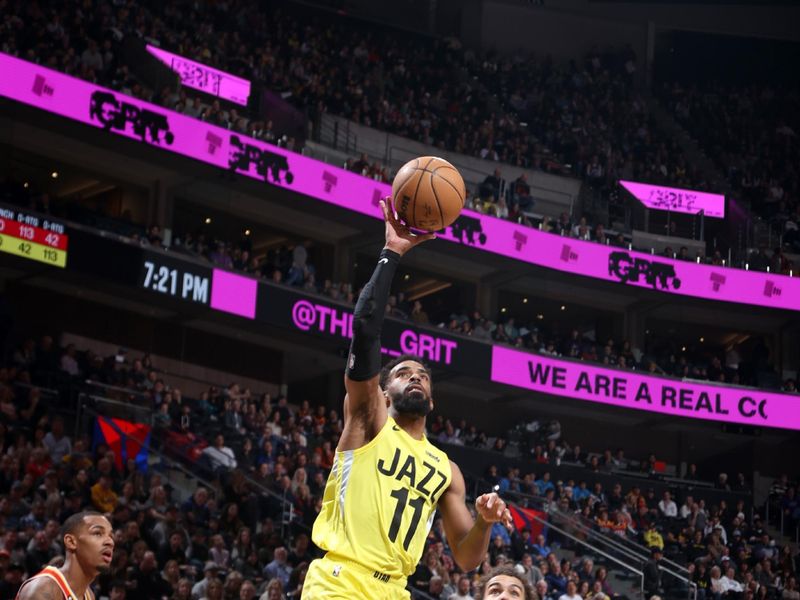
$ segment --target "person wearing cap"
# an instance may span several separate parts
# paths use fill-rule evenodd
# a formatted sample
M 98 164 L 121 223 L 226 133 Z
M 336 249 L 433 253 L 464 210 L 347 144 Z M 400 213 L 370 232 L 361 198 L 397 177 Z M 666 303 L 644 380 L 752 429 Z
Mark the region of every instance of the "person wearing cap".
M 206 561 L 204 568 L 204 578 L 197 582 L 192 589 L 192 598 L 202 598 L 206 596 L 206 591 L 211 580 L 216 579 L 217 573 L 220 571 L 218 565 L 212 561 Z

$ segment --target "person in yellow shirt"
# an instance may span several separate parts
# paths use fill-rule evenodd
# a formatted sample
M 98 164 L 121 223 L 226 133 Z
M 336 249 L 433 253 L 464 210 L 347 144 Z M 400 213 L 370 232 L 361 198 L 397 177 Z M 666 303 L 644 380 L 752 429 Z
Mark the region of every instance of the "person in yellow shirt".
M 111 481 L 108 476 L 104 475 L 99 478 L 98 482 L 91 487 L 91 498 L 93 506 L 99 511 L 103 513 L 112 513 L 116 507 L 118 499 L 117 495 L 111 487 Z
M 510 527 L 511 518 L 504 501 L 494 492 L 477 497 L 474 519 L 465 503 L 465 481 L 458 467 L 426 438 L 426 418 L 433 408 L 431 371 L 417 356 L 401 355 L 381 369 L 381 330 L 392 280 L 401 256 L 420 243 L 433 238 L 434 234 L 416 235 L 397 219 L 390 200 L 381 201 L 385 224 L 385 244 L 373 274 L 360 295 L 353 316 L 353 335 L 345 373 L 344 425 L 323 496 L 322 506 L 313 528 L 312 540 L 327 553 L 310 564 L 303 587 L 302 600 L 390 600 L 410 598 L 405 584 L 419 561 L 437 509 L 441 512 L 445 533 L 456 563 L 465 571 L 476 569 L 486 555 L 493 523 L 504 522 Z
M 659 550 L 663 550 L 664 546 L 663 536 L 656 530 L 654 522 L 650 522 L 647 527 L 643 535 L 643 537 L 645 544 L 648 548 L 658 548 Z

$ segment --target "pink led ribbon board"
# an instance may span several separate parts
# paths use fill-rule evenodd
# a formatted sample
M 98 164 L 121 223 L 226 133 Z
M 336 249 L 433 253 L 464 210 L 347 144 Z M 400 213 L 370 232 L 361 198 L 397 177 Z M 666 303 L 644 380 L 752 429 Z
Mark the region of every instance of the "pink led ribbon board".
M 212 278 L 211 307 L 217 310 L 230 313 L 250 319 L 254 319 L 256 314 L 257 280 L 214 268 Z
M 382 220 L 378 201 L 392 192 L 390 186 L 195 119 L 0 53 L 0 95 L 126 138 L 184 156 L 356 212 Z M 439 238 L 542 267 L 610 282 L 677 295 L 796 311 L 800 311 L 800 278 L 697 264 L 554 235 L 507 221 L 465 210 L 455 224 L 439 234 Z
M 620 180 L 620 184 L 645 206 L 651 209 L 697 215 L 701 212 L 707 217 L 724 218 L 725 214 L 725 199 L 724 195 L 703 192 Z
M 644 375 L 629 371 L 604 368 L 577 361 L 560 360 L 546 356 L 537 355 L 493 345 L 491 381 L 551 394 L 581 400 L 675 416 L 764 427 L 800 430 L 800 412 L 797 408 L 800 397 L 732 386 L 710 385 L 704 383 Z
M 183 85 L 220 98 L 245 106 L 247 105 L 251 89 L 251 83 L 247 80 L 169 52 L 148 44 L 146 47 L 147 51 L 178 74 Z

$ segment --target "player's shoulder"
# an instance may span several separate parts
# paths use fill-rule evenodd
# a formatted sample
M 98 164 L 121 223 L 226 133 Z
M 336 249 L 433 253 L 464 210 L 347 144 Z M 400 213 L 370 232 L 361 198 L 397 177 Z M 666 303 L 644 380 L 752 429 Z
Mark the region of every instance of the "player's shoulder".
M 21 589 L 19 593 L 18 600 L 64 600 L 64 595 L 60 587 L 51 577 L 42 576 L 36 577 L 25 584 Z

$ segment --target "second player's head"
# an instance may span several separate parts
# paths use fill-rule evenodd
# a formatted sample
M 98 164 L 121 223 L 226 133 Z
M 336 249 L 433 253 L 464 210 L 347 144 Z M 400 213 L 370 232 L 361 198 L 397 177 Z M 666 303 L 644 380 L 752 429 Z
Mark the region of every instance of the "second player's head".
M 481 600 L 532 600 L 538 596 L 531 586 L 526 577 L 513 566 L 507 564 L 495 567 L 481 578 L 477 598 Z
M 380 385 L 384 392 L 390 407 L 400 414 L 422 417 L 426 416 L 433 410 L 432 387 L 432 382 L 430 369 L 422 360 L 413 355 L 402 355 L 387 363 L 383 368 L 380 375 Z
M 114 543 L 112 526 L 107 518 L 101 514 L 96 512 L 87 511 L 74 514 L 67 518 L 62 527 L 63 541 L 68 557 L 72 560 L 76 560 L 85 573 L 97 574 L 107 572 L 110 568 L 113 557 Z

